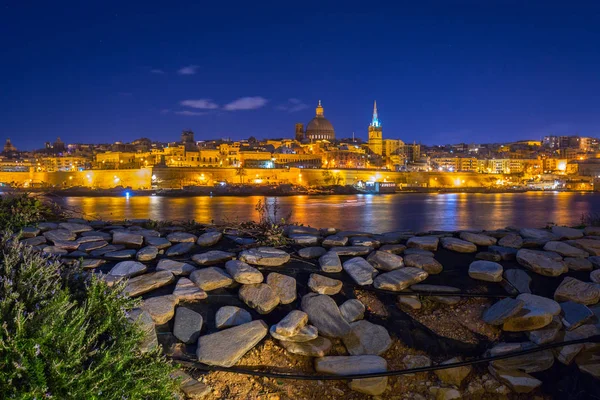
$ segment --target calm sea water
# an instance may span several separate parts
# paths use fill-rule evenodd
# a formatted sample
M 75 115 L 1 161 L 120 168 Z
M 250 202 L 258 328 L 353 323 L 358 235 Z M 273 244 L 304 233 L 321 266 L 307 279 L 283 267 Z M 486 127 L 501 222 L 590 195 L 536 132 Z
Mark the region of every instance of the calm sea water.
M 280 215 L 291 213 L 292 221 L 316 227 L 334 227 L 346 230 L 361 230 L 380 232 L 405 229 L 417 231 L 428 230 L 488 229 L 515 226 L 539 227 L 551 222 L 568 225 L 578 224 L 583 213 L 600 212 L 600 193 L 529 192 L 524 193 L 474 194 L 414 194 L 368 195 L 304 196 L 267 198 L 267 202 L 271 204 L 276 201 L 281 208 Z M 64 199 L 65 204 L 81 211 L 88 216 L 112 220 L 135 219 L 171 220 L 195 220 L 202 223 L 219 222 L 227 220 L 241 220 L 258 219 L 258 213 L 255 209 L 257 202 L 263 198 L 258 196 L 244 197 L 195 197 L 175 198 L 152 196 L 134 197 L 72 197 Z

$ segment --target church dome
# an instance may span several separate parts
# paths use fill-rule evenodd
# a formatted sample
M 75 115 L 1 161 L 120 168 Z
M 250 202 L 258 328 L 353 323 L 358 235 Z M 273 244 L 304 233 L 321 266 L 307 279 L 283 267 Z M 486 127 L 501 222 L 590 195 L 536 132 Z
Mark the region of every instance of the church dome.
M 335 140 L 335 132 L 333 126 L 329 120 L 327 120 L 324 116 L 323 108 L 320 101 L 316 109 L 316 116 L 307 124 L 306 131 L 306 138 L 308 139 L 321 140 L 319 139 L 331 140 Z

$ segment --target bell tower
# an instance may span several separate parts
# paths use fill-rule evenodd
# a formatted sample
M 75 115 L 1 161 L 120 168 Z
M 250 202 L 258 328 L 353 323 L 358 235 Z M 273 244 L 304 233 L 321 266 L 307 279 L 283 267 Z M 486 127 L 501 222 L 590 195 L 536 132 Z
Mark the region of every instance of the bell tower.
M 368 145 L 370 149 L 373 153 L 378 155 L 382 155 L 383 151 L 383 147 L 382 130 L 381 124 L 378 118 L 377 106 L 375 100 L 373 112 L 372 121 L 368 129 Z

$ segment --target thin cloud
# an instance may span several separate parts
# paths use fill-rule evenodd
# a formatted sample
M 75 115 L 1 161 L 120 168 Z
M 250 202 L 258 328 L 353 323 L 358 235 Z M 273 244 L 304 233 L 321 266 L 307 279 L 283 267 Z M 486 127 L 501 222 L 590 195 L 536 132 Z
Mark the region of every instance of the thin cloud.
M 199 66 L 195 65 L 191 65 L 183 67 L 182 68 L 178 70 L 178 74 L 183 75 L 192 75 L 196 74 L 197 70 L 198 70 Z
M 160 111 L 161 112 L 159 113 L 164 115 L 170 113 L 171 110 L 169 109 L 163 109 Z
M 210 99 L 191 99 L 189 100 L 185 100 L 180 102 L 180 105 L 187 107 L 198 109 L 216 109 L 220 107 Z
M 286 111 L 291 113 L 300 111 L 305 109 L 308 108 L 308 105 L 304 103 L 299 99 L 295 98 L 289 98 L 287 102 L 276 107 L 276 109 L 283 111 Z
M 208 114 L 205 112 L 199 112 L 186 110 L 182 110 L 180 111 L 176 111 L 175 114 L 187 116 L 200 116 Z
M 225 105 L 224 109 L 228 111 L 247 110 L 251 110 L 260 108 L 264 106 L 269 101 L 265 98 L 258 96 L 254 97 L 244 97 L 237 99 L 232 102 Z
M 153 74 L 165 74 L 165 71 L 161 69 L 152 69 L 149 71 Z

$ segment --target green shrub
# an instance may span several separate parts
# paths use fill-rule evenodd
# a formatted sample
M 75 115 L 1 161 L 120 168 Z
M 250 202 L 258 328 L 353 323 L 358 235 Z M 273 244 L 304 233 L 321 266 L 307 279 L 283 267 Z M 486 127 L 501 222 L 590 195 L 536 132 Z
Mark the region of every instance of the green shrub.
M 44 220 L 60 218 L 60 212 L 54 204 L 36 197 L 25 194 L 9 195 L 0 196 L 0 229 L 6 230 L 17 231 L 25 226 L 39 222 Z
M 173 397 L 175 383 L 169 376 L 173 368 L 157 349 L 144 353 L 138 350 L 143 334 L 139 326 L 128 323 L 127 313 L 136 306 L 136 301 L 123 295 L 123 284 L 110 288 L 102 281 L 34 252 L 32 248 L 11 241 L 6 234 L 0 244 L 0 399 L 165 399 Z

